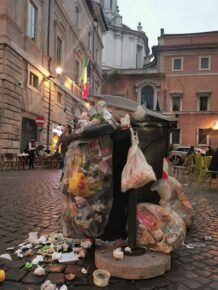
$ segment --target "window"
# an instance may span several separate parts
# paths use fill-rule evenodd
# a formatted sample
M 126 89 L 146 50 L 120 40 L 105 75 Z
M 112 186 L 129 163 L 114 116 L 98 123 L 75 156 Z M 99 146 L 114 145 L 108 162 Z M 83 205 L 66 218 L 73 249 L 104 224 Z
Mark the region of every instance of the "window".
M 207 145 L 208 143 L 208 135 L 205 134 L 205 129 L 198 129 L 198 141 L 197 139 L 198 145 Z
M 141 105 L 142 105 L 151 110 L 155 109 L 154 108 L 154 91 L 152 87 L 150 86 L 146 86 L 142 88 L 141 95 Z
M 172 66 L 172 70 L 175 71 L 180 71 L 184 68 L 182 68 L 183 65 L 182 58 L 173 58 Z
M 62 105 L 63 105 L 63 94 L 59 92 L 57 92 L 57 102 Z
M 90 51 L 91 49 L 91 33 L 92 32 L 88 31 L 88 39 L 87 46 Z
M 75 20 L 76 22 L 75 23 L 78 29 L 80 26 L 80 12 L 78 6 L 75 7 L 76 16 Z
M 110 9 L 112 9 L 113 5 L 113 0 L 110 0 Z
M 39 77 L 31 71 L 29 73 L 29 85 L 32 87 L 36 88 L 38 91 L 39 87 Z
M 79 82 L 79 71 L 80 67 L 79 62 L 80 61 L 76 60 L 75 65 L 75 82 L 78 86 Z
M 207 111 L 208 109 L 208 96 L 200 96 L 199 99 L 199 111 Z
M 180 144 L 180 129 L 179 128 L 175 128 L 174 130 L 173 128 L 172 135 L 172 142 L 170 143 L 175 144 Z
M 29 1 L 28 6 L 28 21 L 27 34 L 31 39 L 35 41 L 36 40 L 36 36 L 37 30 L 36 31 L 37 23 L 37 7 L 31 2 L 33 1 Z
M 57 35 L 56 44 L 56 58 L 57 64 L 61 65 L 59 64 L 61 64 L 62 54 L 62 41 L 60 37 L 58 36 Z
M 202 70 L 209 70 L 210 68 L 210 58 L 208 57 L 200 57 L 199 62 L 199 69 Z
M 172 99 L 172 111 L 181 111 L 181 97 L 177 96 L 173 96 Z

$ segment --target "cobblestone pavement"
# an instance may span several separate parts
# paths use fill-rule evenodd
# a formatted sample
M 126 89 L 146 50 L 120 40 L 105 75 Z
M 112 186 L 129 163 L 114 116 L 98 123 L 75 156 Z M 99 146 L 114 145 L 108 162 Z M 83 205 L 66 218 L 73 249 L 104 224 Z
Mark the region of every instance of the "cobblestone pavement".
M 199 189 L 185 185 L 189 197 L 193 205 L 195 214 L 192 227 L 188 232 L 185 244 L 192 243 L 194 248 L 191 249 L 184 246 L 177 250 L 172 255 L 172 270 L 160 277 L 154 279 L 135 281 L 129 281 L 112 278 L 110 281 L 110 286 L 103 289 L 112 290 L 133 290 L 156 289 L 176 289 L 180 290 L 191 289 L 218 289 L 218 219 L 216 210 L 218 207 L 218 181 L 211 190 L 206 186 Z M 30 171 L 14 171 L 0 172 L 0 254 L 6 253 L 5 249 L 12 246 L 15 246 L 24 241 L 30 231 L 49 232 L 60 230 L 60 215 L 61 209 L 59 184 L 60 170 L 46 170 L 38 169 Z M 57 283 L 57 285 L 62 285 L 64 281 L 64 273 L 70 272 L 69 266 L 62 266 L 56 269 L 57 273 L 52 273 L 48 271 L 45 277 L 35 277 L 23 268 L 25 261 L 21 260 L 16 260 L 10 263 L 0 258 L 0 269 L 5 269 L 7 279 L 4 283 L 0 284 L 0 289 L 11 290 L 33 290 L 40 289 L 40 285 L 45 279 L 49 279 Z M 68 289 L 87 290 L 97 290 L 98 288 L 92 285 L 91 280 L 87 278 L 76 281 L 78 282 L 68 286 Z M 211 236 L 213 241 L 205 241 L 204 236 Z

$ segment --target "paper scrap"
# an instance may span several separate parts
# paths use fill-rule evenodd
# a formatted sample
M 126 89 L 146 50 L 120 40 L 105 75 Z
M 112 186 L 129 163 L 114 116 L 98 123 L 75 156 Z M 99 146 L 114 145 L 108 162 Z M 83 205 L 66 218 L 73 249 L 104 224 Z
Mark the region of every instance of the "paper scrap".
M 71 253 L 66 253 L 62 254 L 62 256 L 58 259 L 59 263 L 69 262 L 73 261 L 77 261 L 79 260 L 78 255 L 73 253 L 74 252 L 69 252 Z

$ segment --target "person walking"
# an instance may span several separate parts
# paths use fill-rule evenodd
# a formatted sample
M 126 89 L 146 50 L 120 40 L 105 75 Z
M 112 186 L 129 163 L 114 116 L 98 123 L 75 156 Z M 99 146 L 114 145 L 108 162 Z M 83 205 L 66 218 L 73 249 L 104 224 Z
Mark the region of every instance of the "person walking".
M 66 164 L 66 153 L 68 149 L 69 143 L 70 145 L 71 140 L 69 140 L 69 137 L 72 133 L 72 127 L 70 125 L 66 125 L 64 129 L 64 131 L 60 136 L 58 141 L 56 145 L 56 151 L 60 145 L 61 147 L 61 151 L 60 155 L 62 163 L 61 166 L 62 170 L 63 169 L 61 177 L 61 182 L 63 177 L 64 172 L 64 168 Z
M 28 156 L 29 169 L 33 168 L 32 169 L 36 168 L 34 166 L 35 158 L 35 154 L 37 146 L 37 145 L 34 139 L 31 139 L 31 140 L 28 145 L 28 150 L 29 158 Z

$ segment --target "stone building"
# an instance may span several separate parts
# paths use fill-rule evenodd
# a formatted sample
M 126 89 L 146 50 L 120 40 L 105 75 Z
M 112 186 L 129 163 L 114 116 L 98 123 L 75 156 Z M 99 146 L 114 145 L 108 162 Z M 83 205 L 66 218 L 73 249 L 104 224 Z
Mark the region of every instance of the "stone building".
M 83 77 L 85 69 L 88 73 L 90 93 L 99 93 L 102 79 L 101 67 L 102 49 L 102 34 L 106 29 L 106 24 L 99 1 L 83 0 L 46 0 L 0 0 L 0 152 L 6 152 L 17 153 L 24 150 L 30 138 L 36 138 L 38 142 L 49 148 L 51 144 L 53 130 L 56 126 L 69 124 L 73 125 L 75 106 L 78 102 L 82 102 Z M 37 116 L 43 117 L 45 122 L 41 134 L 37 129 L 35 121 Z M 56 74 L 55 67 L 61 67 L 63 71 L 62 75 Z
M 126 25 L 122 23 L 122 17 L 119 13 L 118 0 L 101 0 L 102 8 L 107 22 L 108 30 L 103 36 L 103 42 L 104 46 L 102 60 L 102 66 L 104 70 L 108 70 L 131 69 L 142 68 L 145 61 L 145 57 L 149 54 L 148 41 L 147 37 L 142 29 L 141 23 L 138 24 L 137 30 L 133 30 Z
M 158 39 L 158 45 L 152 48 L 151 61 L 142 69 L 131 69 L 121 70 L 115 74 L 112 70 L 107 72 L 107 76 L 104 81 L 102 93 L 123 96 L 138 102 L 140 104 L 154 110 L 159 109 L 163 114 L 178 116 L 178 128 L 173 132 L 171 141 L 173 144 L 188 145 L 194 145 L 200 147 L 204 147 L 210 145 L 214 147 L 218 147 L 218 137 L 215 135 L 205 135 L 206 128 L 211 128 L 218 120 L 218 84 L 217 80 L 218 74 L 218 31 L 199 33 L 177 34 L 165 34 L 162 28 L 161 35 Z

